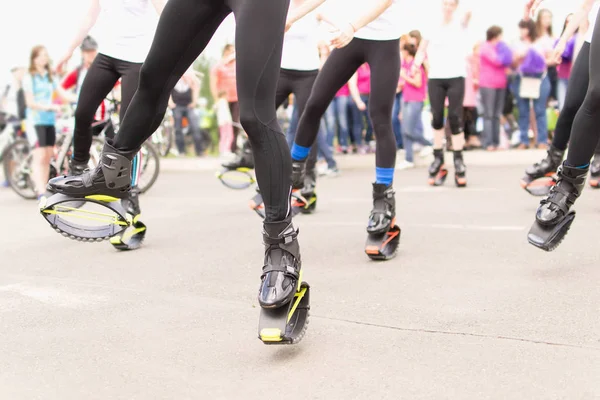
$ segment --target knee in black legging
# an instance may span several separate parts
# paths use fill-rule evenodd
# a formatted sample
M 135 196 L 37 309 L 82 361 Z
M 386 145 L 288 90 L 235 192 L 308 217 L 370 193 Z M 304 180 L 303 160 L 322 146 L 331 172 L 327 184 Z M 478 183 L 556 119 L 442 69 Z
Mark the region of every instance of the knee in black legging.
M 584 103 L 584 106 L 587 106 L 588 109 L 597 109 L 600 105 L 600 83 L 594 83 L 590 82 Z
M 384 132 L 393 132 L 392 127 L 391 119 L 391 115 L 385 107 L 376 107 L 371 104 L 369 108 L 369 115 L 374 131 L 376 135 L 380 134 Z M 380 140 L 379 136 L 377 140 Z
M 444 118 L 443 111 L 441 112 L 432 111 L 432 128 L 435 130 L 440 130 L 444 128 Z
M 145 62 L 140 69 L 139 79 L 138 90 L 150 95 L 158 96 L 162 90 L 164 86 L 164 81 L 160 79 L 156 79 L 157 76 L 163 76 L 161 71 L 157 70 L 153 70 L 156 68 L 149 67 Z
M 452 114 L 448 116 L 448 117 L 450 128 L 453 135 L 461 133 L 463 131 L 461 123 L 461 119 L 460 115 Z
M 320 121 L 326 110 L 329 105 L 324 101 L 311 97 L 308 102 L 303 112 L 302 117 L 312 121 Z
M 264 139 L 263 134 L 268 131 L 275 132 L 279 130 L 274 110 L 273 112 L 273 116 L 270 121 L 262 121 L 259 115 L 250 107 L 240 107 L 240 123 L 247 134 L 252 146 L 254 147 L 256 142 Z
M 95 114 L 97 110 L 90 107 L 86 107 L 81 104 L 77 106 L 75 113 L 75 122 L 78 127 L 86 127 L 90 126 L 94 119 Z

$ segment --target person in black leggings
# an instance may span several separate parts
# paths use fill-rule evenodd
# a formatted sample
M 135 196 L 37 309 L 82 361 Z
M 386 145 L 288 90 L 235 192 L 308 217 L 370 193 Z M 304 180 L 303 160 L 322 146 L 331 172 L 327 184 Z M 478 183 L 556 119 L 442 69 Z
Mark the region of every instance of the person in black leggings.
M 276 118 L 276 93 L 289 0 L 170 0 L 162 13 L 150 51 L 141 69 L 139 86 L 115 139 L 106 143 L 101 162 L 96 169 L 81 176 L 55 180 L 51 184 L 58 192 L 80 197 L 97 193 L 122 197 L 129 189 L 131 160 L 140 147 L 159 125 L 168 103 L 170 93 L 181 76 L 204 49 L 223 20 L 233 11 L 236 23 L 237 86 L 242 124 L 249 137 L 255 158 L 257 180 L 265 203 L 266 216 L 264 223 L 265 260 L 258 300 L 263 308 L 276 308 L 289 303 L 295 294 L 301 266 L 297 232 L 292 223 L 290 209 L 291 177 L 291 163 L 289 147 Z
M 396 92 L 396 86 L 389 83 L 399 81 L 400 63 L 399 43 L 400 35 L 395 18 L 397 1 L 387 1 L 373 2 L 371 11 L 356 21 L 347 25 L 349 29 L 347 42 L 333 51 L 322 68 L 317 78 L 305 110 L 300 119 L 296 139 L 292 148 L 293 171 L 292 180 L 295 188 L 302 188 L 306 159 L 317 136 L 321 119 L 338 90 L 348 81 L 363 63 L 369 63 L 371 70 L 371 91 L 369 105 L 369 111 L 377 141 L 376 156 L 376 179 L 373 185 L 374 208 L 370 218 L 367 231 L 372 234 L 386 233 L 395 222 L 395 199 L 392 185 L 393 181 L 396 152 L 396 144 L 392 126 L 392 110 Z
M 433 145 L 435 158 L 429 169 L 429 184 L 436 186 L 444 184 L 447 174 L 444 160 L 445 118 L 444 114 L 446 98 L 448 100 L 448 108 L 447 119 L 452 134 L 451 139 L 455 170 L 455 183 L 459 188 L 467 185 L 466 168 L 463 158 L 463 152 L 465 141 L 462 118 L 465 92 L 466 60 L 469 50 L 465 45 L 468 40 L 467 30 L 471 17 L 471 12 L 465 12 L 461 19 L 457 14 L 459 0 L 443 0 L 443 18 L 438 24 L 432 25 L 430 32 L 425 32 L 412 68 L 416 71 L 424 63 L 426 54 L 429 59 L 430 67 L 428 75 L 428 90 L 431 108 L 434 136 Z
M 74 49 L 88 39 L 83 39 L 98 22 L 106 24 L 112 22 L 118 25 L 112 29 L 112 36 L 104 43 L 100 43 L 101 49 L 83 79 L 75 113 L 74 144 L 73 156 L 70 162 L 70 174 L 81 175 L 88 169 L 89 153 L 92 142 L 92 125 L 98 108 L 120 80 L 121 101 L 119 113 L 122 121 L 138 86 L 143 58 L 147 52 L 151 35 L 156 26 L 148 16 L 152 13 L 160 15 L 165 4 L 165 0 L 147 0 L 128 5 L 124 2 L 115 2 L 112 6 L 103 8 L 101 0 L 93 0 L 67 53 L 59 62 L 58 69 L 71 58 Z M 135 217 L 141 213 L 136 182 L 139 174 L 139 167 L 136 176 L 132 177 L 134 189 L 128 193 L 130 211 Z M 128 29 L 127 24 L 137 25 L 134 33 Z M 140 155 L 134 154 L 137 158 L 136 165 L 140 163 Z M 113 133 L 107 131 L 107 136 Z
M 552 188 L 548 196 L 542 200 L 536 212 L 536 220 L 540 225 L 548 227 L 559 226 L 566 218 L 571 208 L 581 193 L 584 187 L 592 156 L 600 138 L 600 76 L 600 24 L 596 23 L 592 35 L 589 51 L 589 80 L 584 101 L 576 114 L 572 124 L 571 141 L 567 158 L 558 171 L 558 177 L 556 185 Z M 585 0 L 578 13 L 589 13 L 596 0 Z M 540 4 L 541 0 L 535 0 L 533 8 Z M 600 13 L 600 8 L 597 8 L 597 14 Z M 577 71 L 573 71 L 573 75 L 577 75 Z M 576 65 L 581 60 L 577 59 Z
M 523 187 L 536 179 L 554 174 L 562 163 L 567 146 L 570 139 L 574 120 L 577 113 L 584 102 L 590 81 L 590 46 L 591 32 L 581 48 L 573 66 L 568 84 L 564 105 L 559 115 L 552 143 L 545 158 L 529 167 L 525 171 L 526 175 L 521 182 Z M 573 16 L 556 46 L 554 52 L 554 58 L 560 58 L 567 44 L 568 39 L 579 27 L 588 14 L 593 22 L 597 16 L 580 12 Z M 592 178 L 597 178 L 600 173 L 600 156 L 596 156 L 592 169 Z M 600 154 L 600 142 L 596 149 L 595 154 Z

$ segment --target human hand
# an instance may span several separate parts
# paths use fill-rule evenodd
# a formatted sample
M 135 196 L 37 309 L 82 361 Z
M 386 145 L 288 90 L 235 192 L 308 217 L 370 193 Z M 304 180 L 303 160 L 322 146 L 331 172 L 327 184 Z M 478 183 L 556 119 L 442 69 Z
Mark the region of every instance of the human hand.
M 563 39 L 559 40 L 557 44 L 553 50 L 550 59 L 558 65 L 562 62 L 562 55 L 564 52 L 567 44 Z

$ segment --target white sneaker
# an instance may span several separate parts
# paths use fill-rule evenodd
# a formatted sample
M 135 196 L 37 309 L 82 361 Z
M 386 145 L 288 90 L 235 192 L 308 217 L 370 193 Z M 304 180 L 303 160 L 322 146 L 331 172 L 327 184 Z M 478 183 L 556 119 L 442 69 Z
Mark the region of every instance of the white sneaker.
M 424 146 L 419 153 L 419 155 L 421 158 L 425 158 L 433 154 L 433 147 L 431 146 Z
M 332 169 L 328 167 L 324 175 L 328 177 L 335 177 L 339 176 L 340 172 L 338 168 L 337 167 Z
M 405 161 L 407 160 L 402 160 L 402 161 L 396 164 L 396 169 L 399 170 L 403 170 L 410 169 L 415 167 L 415 165 L 413 162 Z
M 317 170 L 318 176 L 323 176 L 327 174 L 328 170 L 327 164 L 319 163 L 317 166 Z

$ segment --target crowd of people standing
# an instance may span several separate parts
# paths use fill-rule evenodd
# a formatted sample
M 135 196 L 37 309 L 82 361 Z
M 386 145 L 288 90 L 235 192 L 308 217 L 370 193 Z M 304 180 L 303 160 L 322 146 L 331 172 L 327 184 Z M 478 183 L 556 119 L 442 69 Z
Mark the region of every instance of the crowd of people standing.
M 518 22 L 519 38 L 515 43 L 505 43 L 501 26 L 491 26 L 479 41 L 466 36 L 470 16 L 469 12 L 455 24 L 446 24 L 408 32 L 400 39 L 401 67 L 392 117 L 392 123 L 397 149 L 404 149 L 404 159 L 398 161 L 397 168 L 412 168 L 415 164 L 413 146 L 419 147 L 421 157 L 428 157 L 436 146 L 433 130 L 440 131 L 439 124 L 444 124 L 447 139 L 459 132 L 464 133 L 465 150 L 481 148 L 491 151 L 513 147 L 524 149 L 532 147 L 547 149 L 549 129 L 565 102 L 565 95 L 572 64 L 582 46 L 588 23 L 583 24 L 573 37 L 569 39 L 560 64 L 551 59 L 550 54 L 558 39 L 553 30 L 553 15 L 547 8 L 539 12 L 536 21 L 525 16 Z M 376 141 L 368 112 L 371 80 L 369 64 L 365 63 L 338 92 L 328 108 L 322 122 L 323 144 L 338 154 L 374 152 Z M 221 58 L 210 72 L 210 91 L 214 105 L 213 113 L 218 121 L 219 153 L 227 157 L 236 152 L 241 129 L 236 86 L 236 59 L 234 47 L 229 44 L 224 47 Z M 205 133 L 201 133 L 198 112 L 193 112 L 201 103 L 204 109 L 208 99 L 200 99 L 199 80 L 188 73 L 176 86 L 169 105 L 174 119 L 178 154 L 186 154 L 183 125 L 188 125 L 197 155 L 205 154 Z M 35 65 L 27 68 L 17 67 L 13 69 L 13 79 L 0 94 L 3 114 L 13 120 L 24 117 L 24 89 L 33 91 L 32 79 L 37 79 Z M 82 52 L 82 63 L 74 72 L 82 72 L 78 80 L 73 81 L 73 73 L 63 76 L 64 87 L 78 93 L 86 71 L 94 60 L 97 46 L 88 42 Z M 297 126 L 298 115 L 293 112 L 294 99 L 292 95 L 283 107 L 292 106 L 287 114 L 293 128 Z M 423 61 L 415 69 L 415 60 L 424 41 L 431 43 Z M 326 60 L 331 50 L 322 39 L 317 47 L 322 60 Z M 55 110 L 37 110 L 31 106 L 29 116 L 45 113 L 49 118 Z M 48 83 L 58 79 L 51 71 L 49 56 L 43 69 L 49 71 Z M 56 92 L 50 91 L 54 99 L 46 101 L 57 107 Z M 33 95 L 40 95 L 43 88 L 37 85 Z M 52 143 L 43 134 L 40 143 Z M 328 161 L 330 171 L 336 168 L 334 161 Z M 453 141 L 447 140 L 447 148 L 453 149 Z M 17 92 L 22 98 L 17 105 Z

